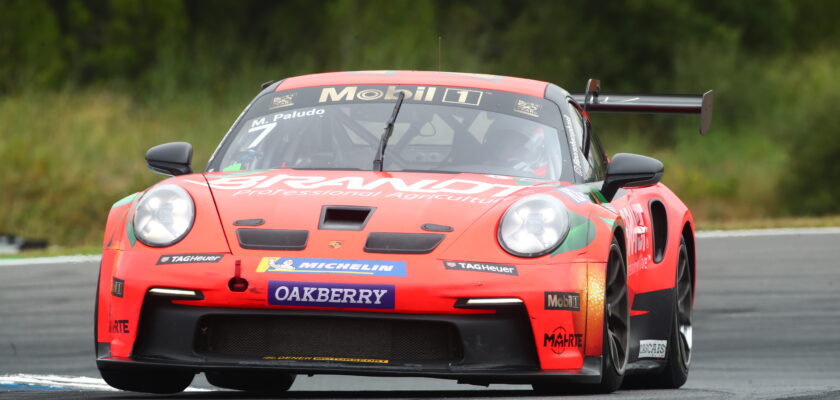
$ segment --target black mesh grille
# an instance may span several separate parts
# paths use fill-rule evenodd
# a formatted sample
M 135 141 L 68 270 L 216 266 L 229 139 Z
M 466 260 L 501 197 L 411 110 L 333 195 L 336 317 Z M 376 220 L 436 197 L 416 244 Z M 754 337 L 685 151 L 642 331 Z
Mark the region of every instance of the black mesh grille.
M 196 342 L 197 352 L 206 354 L 243 357 L 324 357 L 380 359 L 396 362 L 453 362 L 462 359 L 462 352 L 455 327 L 448 323 L 433 321 L 415 321 L 317 317 L 235 316 L 209 316 L 200 322 Z

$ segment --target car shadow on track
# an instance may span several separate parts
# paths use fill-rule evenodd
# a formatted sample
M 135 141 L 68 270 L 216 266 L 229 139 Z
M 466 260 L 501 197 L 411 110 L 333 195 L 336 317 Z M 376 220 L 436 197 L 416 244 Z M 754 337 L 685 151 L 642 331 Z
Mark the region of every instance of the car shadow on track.
M 351 391 L 345 392 L 323 391 L 295 391 L 277 394 L 255 394 L 227 391 L 182 393 L 174 395 L 159 395 L 132 393 L 125 392 L 121 393 L 108 393 L 104 396 L 97 396 L 98 399 L 120 399 L 124 400 L 133 399 L 235 399 L 239 400 L 248 399 L 298 399 L 381 399 L 408 398 L 506 398 L 535 396 L 536 392 L 525 390 L 503 390 L 481 391 L 467 390 L 465 391 Z

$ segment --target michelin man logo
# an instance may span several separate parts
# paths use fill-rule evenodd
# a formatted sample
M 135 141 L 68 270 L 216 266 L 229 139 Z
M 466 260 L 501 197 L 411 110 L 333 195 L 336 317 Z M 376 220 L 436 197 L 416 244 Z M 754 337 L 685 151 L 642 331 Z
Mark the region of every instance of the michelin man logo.
M 270 270 L 273 271 L 282 270 L 287 271 L 291 271 L 295 270 L 293 263 L 295 262 L 291 259 L 286 259 L 279 263 L 277 262 L 282 259 L 274 258 L 269 259 Z

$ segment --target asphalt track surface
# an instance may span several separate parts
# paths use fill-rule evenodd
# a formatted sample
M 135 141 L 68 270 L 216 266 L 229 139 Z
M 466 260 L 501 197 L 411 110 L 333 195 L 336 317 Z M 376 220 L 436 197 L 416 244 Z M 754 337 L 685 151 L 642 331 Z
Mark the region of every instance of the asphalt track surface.
M 840 246 L 840 228 L 715 234 L 707 233 L 697 241 L 700 265 L 695 313 L 694 352 L 689 380 L 681 390 L 622 390 L 610 396 L 569 396 L 565 398 L 608 399 L 840 399 L 840 263 L 836 254 Z M 193 391 L 167 397 L 106 390 L 99 379 L 92 352 L 92 316 L 97 267 L 96 261 L 73 262 L 66 259 L 27 265 L 12 265 L 0 260 L 0 399 L 64 398 L 69 399 L 196 398 L 233 399 L 254 398 L 235 391 Z M 285 398 L 537 398 L 528 386 L 492 385 L 488 388 L 457 384 L 453 381 L 426 379 L 317 376 L 299 378 Z M 201 376 L 197 377 L 192 387 L 212 389 Z

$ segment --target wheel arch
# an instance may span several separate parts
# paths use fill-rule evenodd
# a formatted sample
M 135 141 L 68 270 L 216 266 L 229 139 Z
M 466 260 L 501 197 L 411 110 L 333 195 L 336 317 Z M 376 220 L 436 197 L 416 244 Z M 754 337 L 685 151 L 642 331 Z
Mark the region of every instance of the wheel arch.
M 626 264 L 627 251 L 627 247 L 626 236 L 624 230 L 624 226 L 617 223 L 615 228 L 613 232 L 614 237 L 618 240 L 620 249 L 622 253 L 625 258 L 625 262 Z
M 696 247 L 694 231 L 691 221 L 686 221 L 683 227 L 681 235 L 685 242 L 689 260 L 689 269 L 691 274 L 692 284 L 692 296 L 696 298 Z M 695 300 L 692 298 L 692 302 Z

